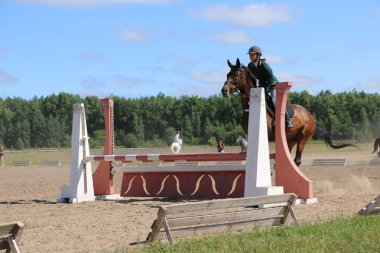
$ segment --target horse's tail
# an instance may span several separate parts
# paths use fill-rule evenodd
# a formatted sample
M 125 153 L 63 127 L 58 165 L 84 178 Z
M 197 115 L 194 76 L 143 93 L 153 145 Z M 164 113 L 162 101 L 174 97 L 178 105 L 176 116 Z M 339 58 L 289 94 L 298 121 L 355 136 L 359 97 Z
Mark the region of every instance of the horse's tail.
M 353 144 L 335 144 L 333 143 L 330 135 L 327 131 L 326 129 L 325 129 L 317 123 L 317 126 L 316 133 L 319 137 L 323 139 L 326 145 L 332 148 L 337 149 L 348 147 L 350 146 L 359 149 L 358 147 Z
M 377 138 L 374 143 L 374 149 L 372 153 L 375 153 L 377 150 L 378 146 L 380 146 L 380 138 Z

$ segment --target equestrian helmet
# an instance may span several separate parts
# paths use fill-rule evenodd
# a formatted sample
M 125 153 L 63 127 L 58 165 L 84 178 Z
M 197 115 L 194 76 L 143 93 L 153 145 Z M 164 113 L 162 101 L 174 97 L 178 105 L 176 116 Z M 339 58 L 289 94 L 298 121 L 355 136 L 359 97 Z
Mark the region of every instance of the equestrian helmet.
M 246 54 L 257 53 L 261 55 L 262 55 L 262 53 L 261 49 L 257 46 L 252 46 L 251 48 L 250 46 L 248 53 Z

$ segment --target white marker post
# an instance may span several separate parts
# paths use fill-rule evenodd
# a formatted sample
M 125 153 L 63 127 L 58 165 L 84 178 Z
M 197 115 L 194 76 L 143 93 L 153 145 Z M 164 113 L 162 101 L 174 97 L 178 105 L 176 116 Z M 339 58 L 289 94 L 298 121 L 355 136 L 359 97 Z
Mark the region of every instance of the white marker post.
M 265 196 L 272 195 L 283 194 L 283 187 L 272 186 L 270 167 L 269 149 L 267 129 L 266 112 L 266 106 L 264 92 L 264 88 L 252 88 L 250 91 L 249 114 L 248 139 L 248 143 L 245 178 L 245 184 L 244 197 Z
M 84 104 L 73 104 L 72 138 L 71 147 L 71 156 L 70 181 L 70 185 L 61 187 L 61 195 L 57 202 L 64 203 L 64 202 L 73 203 L 88 201 L 95 201 L 91 163 L 92 162 L 85 162 L 84 159 L 89 154 L 89 147 Z

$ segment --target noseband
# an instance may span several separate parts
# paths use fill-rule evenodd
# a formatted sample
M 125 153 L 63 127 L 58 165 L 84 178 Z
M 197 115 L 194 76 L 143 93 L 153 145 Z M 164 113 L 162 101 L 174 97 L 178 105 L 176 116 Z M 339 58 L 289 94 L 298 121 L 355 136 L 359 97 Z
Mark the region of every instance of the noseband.
M 237 77 L 239 78 L 235 78 L 232 82 L 230 81 L 225 83 L 229 83 L 233 85 L 235 87 L 232 90 L 232 94 L 238 93 L 244 98 L 246 96 L 244 88 L 243 89 L 239 89 L 239 84 L 240 86 L 242 79 L 241 81 L 241 76 Z M 227 74 L 229 74 L 233 71 L 239 70 L 243 72 L 246 71 L 250 71 L 244 66 L 240 66 L 242 67 L 235 68 L 231 68 L 231 71 Z M 251 80 L 252 84 L 253 84 L 253 80 Z M 252 73 L 248 73 L 246 74 L 250 74 Z M 250 78 L 251 79 L 251 76 L 249 76 Z M 254 87 L 254 85 L 251 86 Z

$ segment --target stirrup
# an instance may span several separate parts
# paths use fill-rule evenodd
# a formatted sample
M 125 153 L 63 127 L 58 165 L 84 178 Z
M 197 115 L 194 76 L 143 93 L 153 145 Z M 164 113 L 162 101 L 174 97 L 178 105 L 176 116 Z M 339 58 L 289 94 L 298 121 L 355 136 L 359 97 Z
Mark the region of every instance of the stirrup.
M 287 120 L 286 123 L 286 127 L 289 128 L 293 128 L 294 126 L 292 122 L 290 121 L 292 120 Z

